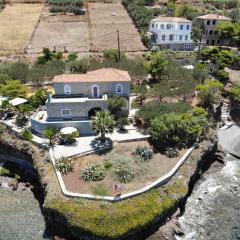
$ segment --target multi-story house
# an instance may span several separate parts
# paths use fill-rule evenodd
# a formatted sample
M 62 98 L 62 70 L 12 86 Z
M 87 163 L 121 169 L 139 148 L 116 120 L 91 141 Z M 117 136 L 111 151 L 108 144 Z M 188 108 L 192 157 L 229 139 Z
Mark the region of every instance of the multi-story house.
M 149 31 L 151 35 L 151 42 L 153 46 L 157 46 L 161 49 L 184 50 L 193 50 L 194 46 L 194 44 L 191 38 L 192 25 L 192 21 L 188 20 L 184 18 L 160 16 L 156 18 L 151 20 L 149 28 Z
M 230 41 L 226 40 L 221 40 L 220 37 L 219 33 L 216 28 L 219 23 L 223 21 L 231 21 L 231 19 L 227 17 L 216 14 L 209 14 L 205 15 L 197 17 L 198 20 L 201 21 L 203 29 L 203 31 L 202 42 L 206 44 L 207 45 L 228 45 Z
M 110 68 L 105 68 L 93 71 L 90 71 L 85 74 L 65 74 L 53 77 L 53 85 L 55 93 L 53 96 L 49 94 L 45 110 L 38 112 L 32 119 L 32 129 L 37 132 L 41 133 L 46 126 L 54 126 L 60 128 L 71 126 L 77 128 L 80 132 L 81 135 L 88 135 L 93 133 L 91 127 L 91 119 L 95 114 L 96 111 L 108 109 L 108 96 L 113 95 L 121 96 L 129 99 L 130 91 L 131 79 L 127 71 Z M 129 106 L 127 106 L 122 109 L 124 114 L 128 116 Z

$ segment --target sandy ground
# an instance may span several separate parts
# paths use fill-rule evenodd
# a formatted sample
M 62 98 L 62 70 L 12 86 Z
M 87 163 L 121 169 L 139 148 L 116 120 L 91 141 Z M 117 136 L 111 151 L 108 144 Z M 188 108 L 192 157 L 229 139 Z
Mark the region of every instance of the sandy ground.
M 21 50 L 25 48 L 29 41 L 35 25 L 36 25 L 43 5 L 41 4 L 16 4 L 12 5 L 7 5 L 5 9 L 1 12 L 0 17 L 0 49 L 5 49 L 0 51 L 0 53 L 4 53 L 9 52 L 9 49 L 16 49 L 16 51 Z
M 81 51 L 89 51 L 90 47 L 88 27 L 88 22 L 87 24 L 86 19 L 78 16 L 67 16 L 67 15 L 56 17 L 58 16 L 50 16 L 48 12 L 48 8 L 45 8 L 43 13 L 41 17 L 41 20 L 36 30 L 32 40 L 30 48 L 28 49 L 28 53 L 39 53 L 42 51 L 43 47 L 47 47 L 53 50 L 55 45 L 57 51 L 64 51 L 64 45 L 68 52 Z
M 127 12 L 122 5 L 120 1 L 114 3 L 89 3 L 89 15 L 91 38 L 91 51 L 102 51 L 108 48 L 117 48 L 117 29 L 119 30 L 120 46 L 123 51 L 141 51 L 145 49 L 141 41 L 139 34 Z
M 86 182 L 79 177 L 80 171 L 83 167 L 93 164 L 103 164 L 106 159 L 111 159 L 111 154 L 118 154 L 127 157 L 133 157 L 132 155 L 138 145 L 145 146 L 150 144 L 146 141 L 140 141 L 136 142 L 120 143 L 113 147 L 112 151 L 104 154 L 98 155 L 91 155 L 80 157 L 76 159 L 73 172 L 63 177 L 67 190 L 74 192 L 87 193 L 93 193 L 93 189 L 98 187 L 100 185 L 107 189 L 107 194 L 112 195 L 116 194 L 114 188 L 115 184 L 120 185 L 122 189 L 122 193 L 127 193 L 127 192 L 136 190 L 147 185 L 156 180 L 170 171 L 180 158 L 184 152 L 183 150 L 177 158 L 168 158 L 160 153 L 154 154 L 154 157 L 147 163 L 138 163 L 142 165 L 141 166 L 136 173 L 133 181 L 127 184 L 121 184 L 116 181 L 114 174 L 112 169 L 108 172 L 104 180 L 96 182 Z

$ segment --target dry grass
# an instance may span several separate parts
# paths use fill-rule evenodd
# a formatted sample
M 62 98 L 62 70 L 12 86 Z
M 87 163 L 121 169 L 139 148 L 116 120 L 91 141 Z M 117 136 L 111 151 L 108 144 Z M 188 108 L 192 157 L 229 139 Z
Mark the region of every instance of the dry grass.
M 34 29 L 35 23 L 36 25 L 43 5 L 41 4 L 16 4 L 12 5 L 7 5 L 5 9 L 1 12 L 0 17 L 0 48 L 3 53 L 9 52 L 9 49 L 16 49 L 16 51 L 21 50 L 25 48 L 29 40 Z

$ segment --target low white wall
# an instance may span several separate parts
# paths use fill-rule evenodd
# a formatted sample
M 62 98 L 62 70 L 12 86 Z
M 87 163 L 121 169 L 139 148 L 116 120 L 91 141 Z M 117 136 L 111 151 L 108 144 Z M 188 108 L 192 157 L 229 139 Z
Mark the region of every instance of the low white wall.
M 50 157 L 52 161 L 59 183 L 63 194 L 67 197 L 73 197 L 84 198 L 94 200 L 100 200 L 112 202 L 120 201 L 129 198 L 139 195 L 159 186 L 163 185 L 166 183 L 174 176 L 181 166 L 188 158 L 197 145 L 198 144 L 194 144 L 191 148 L 186 151 L 186 152 L 172 169 L 169 173 L 148 185 L 138 190 L 124 194 L 116 196 L 98 196 L 90 194 L 84 194 L 72 192 L 68 191 L 65 186 L 62 176 L 60 172 L 56 170 L 55 165 L 55 160 L 52 148 L 49 149 Z M 89 151 L 88 154 L 90 153 Z M 84 155 L 86 154 L 81 154 Z

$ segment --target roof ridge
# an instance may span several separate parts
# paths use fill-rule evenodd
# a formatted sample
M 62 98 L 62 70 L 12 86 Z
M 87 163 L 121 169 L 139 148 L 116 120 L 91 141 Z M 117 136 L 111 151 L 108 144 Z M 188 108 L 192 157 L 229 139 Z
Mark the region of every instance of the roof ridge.
M 113 68 L 111 69 L 116 72 L 116 73 L 120 75 L 126 79 L 129 80 L 128 78 L 119 72 L 119 71 L 123 71 L 129 73 L 127 71 Z

